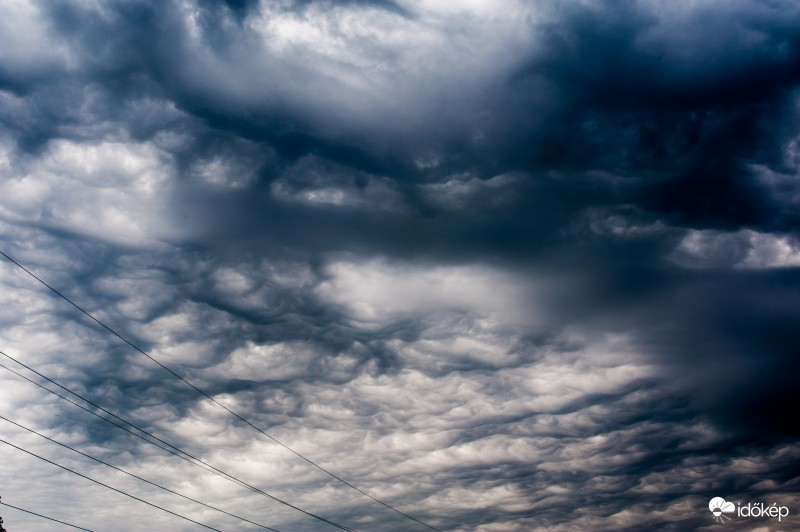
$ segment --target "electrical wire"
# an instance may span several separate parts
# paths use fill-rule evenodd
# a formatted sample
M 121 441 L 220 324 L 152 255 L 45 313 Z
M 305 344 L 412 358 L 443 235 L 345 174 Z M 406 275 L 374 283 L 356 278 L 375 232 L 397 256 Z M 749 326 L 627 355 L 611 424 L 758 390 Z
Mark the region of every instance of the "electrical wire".
M 71 527 L 88 532 L 93 532 L 92 530 L 88 529 L 66 522 L 25 509 L 12 505 L 0 501 L 0 505 L 9 507 L 19 511 L 33 515 L 39 517 Z
M 196 386 L 167 366 L 157 360 L 129 340 L 101 321 L 56 289 L 47 283 L 4 252 L 0 249 L 0 254 L 75 308 L 122 341 L 209 400 L 255 430 L 316 468 L 349 487 L 389 509 L 432 530 L 438 532 L 442 531 L 380 500 L 328 470 L 280 441 L 233 410 L 225 406 L 203 390 Z
M 155 508 L 208 529 L 218 532 L 223 532 L 213 527 L 194 520 L 145 500 L 113 487 L 96 480 L 41 456 L 0 438 L 0 442 L 62 469 L 111 490 Z
M 42 389 L 100 419 L 138 438 L 151 445 L 153 445 L 175 456 L 188 462 L 193 465 L 201 466 L 204 470 L 214 472 L 210 465 L 208 469 L 200 464 L 204 464 L 201 460 L 197 459 L 177 448 L 177 451 L 170 449 L 171 445 L 165 442 L 165 448 L 155 442 L 148 439 L 124 426 L 117 423 L 110 419 L 104 417 L 65 396 L 53 391 L 16 371 L 0 363 L 0 367 L 12 373 Z M 161 439 L 137 427 L 138 430 L 160 442 L 164 442 Z M 78 397 L 89 403 L 95 405 L 82 396 L 75 394 Z M 107 411 L 111 415 L 135 427 L 135 426 Z M 234 481 L 240 485 L 246 485 L 242 481 Z M 9 356 L 4 353 L 0 352 L 4 356 Z M 11 359 L 16 361 L 12 356 Z M 59 384 L 52 381 L 55 384 Z
M 24 367 L 30 371 L 107 414 L 163 444 L 164 447 L 121 425 L 92 411 L 85 407 L 2 364 L 0 366 L 29 382 L 60 398 L 148 443 L 157 447 L 189 463 L 228 480 L 297 511 L 335 527 L 350 532 L 358 532 L 358 531 L 313 513 L 287 502 L 241 480 L 219 469 L 152 434 L 64 386 L 0 350 L 0 354 Z
M 83 452 L 68 445 L 58 441 L 5 417 L 0 414 L 0 419 L 19 427 L 40 437 L 83 456 L 117 471 L 165 491 L 229 516 L 240 520 L 274 532 L 281 532 L 275 529 L 218 508 L 177 492 L 129 472 Z

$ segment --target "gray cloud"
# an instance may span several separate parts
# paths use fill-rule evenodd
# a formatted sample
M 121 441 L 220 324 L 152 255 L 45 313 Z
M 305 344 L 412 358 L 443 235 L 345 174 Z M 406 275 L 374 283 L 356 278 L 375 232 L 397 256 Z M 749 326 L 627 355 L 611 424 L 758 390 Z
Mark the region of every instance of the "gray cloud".
M 6 251 L 147 351 L 299 451 L 374 495 L 444 530 L 574 530 L 701 529 L 712 526 L 708 498 L 797 505 L 797 431 L 788 419 L 796 402 L 798 277 L 797 7 L 791 2 L 605 3 L 593 5 L 420 2 L 350 1 L 12 4 L 0 25 L 0 242 Z M 216 465 L 306 509 L 363 530 L 416 530 L 414 524 L 346 488 L 227 417 L 6 263 L 0 268 L 2 349 Z M 145 476 L 283 530 L 322 530 L 325 526 L 177 461 L 1 370 L 4 414 Z M 3 449 L 4 501 L 97 529 L 179 529 L 182 525 Z M 249 528 L 117 478 L 5 425 L 3 436 L 226 530 Z M 3 510 L 8 530 L 47 529 L 48 524 Z M 768 524 L 736 521 L 733 528 Z

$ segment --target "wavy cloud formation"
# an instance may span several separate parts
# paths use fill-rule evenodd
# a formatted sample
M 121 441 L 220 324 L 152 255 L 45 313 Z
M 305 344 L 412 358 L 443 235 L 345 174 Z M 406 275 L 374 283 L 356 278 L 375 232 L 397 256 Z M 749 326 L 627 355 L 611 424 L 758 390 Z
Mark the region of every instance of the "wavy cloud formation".
M 714 526 L 707 504 L 712 497 L 780 503 L 793 509 L 784 526 L 798 526 L 798 432 L 791 409 L 798 403 L 800 162 L 798 115 L 800 10 L 792 1 L 561 2 L 384 0 L 176 1 L 9 3 L 0 26 L 0 248 L 143 349 L 287 445 L 386 502 L 442 530 L 682 530 Z M 359 530 L 423 530 L 422 526 L 360 495 L 229 416 L 4 261 L 0 269 L 0 349 L 181 448 L 292 504 Z M 329 526 L 171 457 L 0 368 L 1 415 L 158 483 L 280 530 L 326 530 Z M 191 526 L 2 445 L 3 501 L 96 530 L 194 530 Z M 147 487 L 0 420 L 1 438 L 216 528 L 250 530 L 253 526 Z M 2 507 L 8 530 L 56 530 L 58 525 Z M 4 357 L 1 363 L 31 378 L 36 377 Z M 757 526 L 742 519 L 725 526 Z

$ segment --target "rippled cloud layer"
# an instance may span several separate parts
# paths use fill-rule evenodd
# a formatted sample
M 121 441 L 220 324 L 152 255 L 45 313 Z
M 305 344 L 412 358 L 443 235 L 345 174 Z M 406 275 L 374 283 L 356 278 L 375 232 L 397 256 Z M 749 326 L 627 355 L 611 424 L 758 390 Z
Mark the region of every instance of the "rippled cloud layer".
M 373 496 L 440 530 L 684 530 L 716 527 L 708 499 L 787 505 L 789 527 L 797 525 L 799 445 L 793 409 L 798 402 L 800 163 L 800 10 L 793 2 L 561 2 L 390 0 L 183 1 L 8 3 L 0 27 L 0 248 L 108 326 L 282 443 Z M 275 497 L 353 529 L 384 531 L 427 529 L 350 488 L 226 413 L 3 259 L 0 268 L 0 350 L 173 445 Z M 325 530 L 333 527 L 177 458 L 22 379 L 46 382 L 8 357 L 0 357 L 0 438 L 155 504 L 222 530 Z M 8 445 L 0 445 L 3 502 L 96 530 L 195 530 L 197 526 L 74 476 Z M 37 436 L 19 424 L 154 482 L 252 521 L 248 523 L 154 488 Z M 8 530 L 60 530 L 56 524 L 0 506 Z M 767 519 L 727 521 L 727 528 L 771 527 Z

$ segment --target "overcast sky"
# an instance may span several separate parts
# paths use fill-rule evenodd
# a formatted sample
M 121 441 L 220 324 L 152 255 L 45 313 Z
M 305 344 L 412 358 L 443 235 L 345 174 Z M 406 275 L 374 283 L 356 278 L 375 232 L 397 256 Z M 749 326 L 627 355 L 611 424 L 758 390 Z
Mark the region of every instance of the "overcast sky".
M 789 0 L 608 1 L 424 0 L 3 1 L 0 19 L 0 248 L 143 350 L 291 448 L 384 502 L 441 530 L 477 531 L 719 529 L 708 509 L 709 498 L 787 505 L 792 514 L 781 527 L 800 527 L 800 385 L 800 4 Z M 427 530 L 321 472 L 228 414 L 77 311 L 7 260 L 0 258 L 0 350 L 235 477 L 319 516 L 361 531 Z M 0 415 L 168 488 L 283 532 L 335 528 L 168 455 L 0 367 Z M 196 525 L 126 498 L 6 445 L 0 445 L 1 501 L 94 530 L 199 530 Z M 259 527 L 156 490 L 0 419 L 1 439 L 220 530 L 254 530 Z M 63 530 L 62 526 L 0 505 L 8 532 Z M 724 529 L 777 530 L 775 520 L 734 518 Z M 1 363 L 40 383 L 37 376 L 2 356 Z

